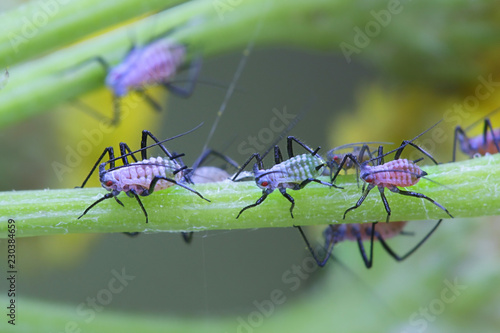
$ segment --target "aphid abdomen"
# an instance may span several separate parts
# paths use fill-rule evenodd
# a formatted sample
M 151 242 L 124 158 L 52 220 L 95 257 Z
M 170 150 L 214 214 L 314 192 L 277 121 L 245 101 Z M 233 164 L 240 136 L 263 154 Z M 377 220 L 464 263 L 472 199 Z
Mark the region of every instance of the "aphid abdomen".
M 302 154 L 289 159 L 275 166 L 282 166 L 286 180 L 285 181 L 289 183 L 300 183 L 306 179 L 315 178 L 319 177 L 322 173 L 324 168 L 325 163 L 323 159 L 318 156 L 314 156 L 310 154 Z M 318 166 L 322 166 L 320 168 L 316 169 Z
M 148 190 L 155 176 L 165 177 L 179 181 L 182 176 L 181 171 L 174 176 L 173 172 L 181 167 L 178 164 L 170 160 L 159 157 L 152 157 L 148 159 L 130 164 L 126 166 L 109 171 L 108 172 L 114 181 L 114 189 L 118 191 L 123 191 L 127 192 L 133 190 L 136 194 L 141 195 Z M 158 181 L 155 187 L 155 191 L 165 189 L 174 185 L 173 183 L 162 179 Z
M 364 166 L 362 173 L 362 178 L 367 182 L 379 186 L 387 187 L 394 186 L 405 187 L 417 184 L 422 174 L 422 170 L 417 165 L 411 161 L 406 159 L 397 159 L 378 166 L 370 166 L 368 165 Z
M 483 133 L 477 136 L 469 139 L 469 142 L 472 149 L 470 152 L 466 152 L 472 157 L 476 154 L 480 154 L 482 157 L 488 153 L 493 154 L 499 153 L 495 144 L 494 137 L 500 145 L 500 136 L 500 128 L 497 129 L 494 129 L 494 136 L 488 130 L 486 137 L 486 142 L 484 142 L 484 138 Z
M 176 73 L 178 68 L 183 64 L 185 56 L 185 48 L 180 45 L 170 43 L 164 40 L 159 40 L 144 49 L 141 59 L 141 66 L 144 66 L 142 70 L 143 74 L 141 82 L 130 82 L 134 88 L 140 88 L 146 85 L 156 84 L 170 80 Z
M 185 57 L 185 49 L 183 46 L 169 43 L 164 40 L 160 40 L 143 48 L 133 50 L 123 62 L 112 69 L 109 73 L 106 79 L 106 83 L 113 91 L 116 97 L 122 97 L 126 95 L 129 90 L 138 90 L 143 88 L 148 85 L 156 84 L 168 81 L 174 76 L 179 66 L 181 66 Z
M 382 223 L 377 223 L 375 226 L 375 230 L 383 239 L 387 239 L 392 238 L 400 234 L 407 223 L 405 220 L 400 222 Z M 369 241 L 371 237 L 371 231 L 372 223 L 364 223 L 359 224 L 359 228 L 362 241 Z M 349 233 L 349 240 L 356 240 L 355 236 Z M 374 240 L 378 240 L 375 237 Z

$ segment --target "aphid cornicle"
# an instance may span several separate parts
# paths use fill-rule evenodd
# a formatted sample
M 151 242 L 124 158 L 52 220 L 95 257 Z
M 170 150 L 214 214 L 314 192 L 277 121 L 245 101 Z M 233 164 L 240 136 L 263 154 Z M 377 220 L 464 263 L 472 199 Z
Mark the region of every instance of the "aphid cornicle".
M 378 156 L 369 160 L 359 163 L 354 155 L 350 154 L 346 154 L 342 160 L 337 171 L 332 179 L 333 184 L 343 166 L 349 159 L 360 169 L 360 178 L 369 185 L 363 189 L 363 194 L 354 206 L 346 210 L 343 217 L 345 219 L 346 214 L 350 211 L 359 207 L 373 188 L 377 187 L 380 193 L 387 215 L 386 222 L 388 222 L 391 214 L 391 210 L 384 193 L 385 187 L 393 192 L 403 195 L 426 199 L 446 212 L 449 216 L 453 218 L 447 209 L 432 199 L 423 194 L 415 192 L 402 190 L 397 187 L 408 187 L 417 184 L 420 179 L 428 174 L 415 164 L 422 159 L 414 161 L 399 158 L 406 146 L 411 145 L 433 161 L 436 165 L 439 163 L 428 153 L 412 142 L 438 124 L 436 124 L 411 140 L 404 140 L 400 147 L 384 154 L 382 145 L 379 147 Z M 396 151 L 394 160 L 384 163 L 384 157 Z M 370 162 L 375 165 L 369 165 Z
M 320 268 L 325 266 L 331 255 L 333 248 L 337 243 L 348 240 L 357 242 L 364 264 L 368 269 L 372 267 L 373 263 L 373 246 L 374 240 L 378 240 L 389 255 L 393 257 L 396 261 L 403 261 L 416 251 L 432 234 L 438 227 L 442 221 L 441 218 L 428 233 L 411 249 L 403 255 L 397 255 L 386 242 L 387 238 L 392 238 L 399 235 L 405 235 L 412 234 L 402 231 L 407 222 L 394 222 L 387 224 L 381 224 L 377 222 L 371 223 L 335 224 L 330 224 L 324 231 L 325 244 L 324 248 L 326 251 L 324 258 L 320 259 L 310 244 L 301 227 L 297 227 L 301 234 L 310 252 Z M 370 240 L 370 253 L 368 258 L 362 241 Z
M 275 165 L 269 169 L 264 168 L 263 161 L 258 152 L 254 153 L 243 165 L 237 173 L 233 176 L 232 180 L 235 181 L 246 166 L 255 158 L 257 162 L 253 165 L 253 175 L 256 183 L 262 190 L 262 196 L 254 203 L 243 208 L 236 217 L 237 218 L 247 209 L 260 205 L 276 188 L 291 203 L 290 212 L 293 219 L 294 199 L 286 191 L 286 189 L 299 190 L 303 188 L 311 182 L 316 182 L 331 187 L 341 188 L 329 183 L 317 179 L 322 173 L 327 164 L 322 157 L 318 155 L 319 146 L 315 151 L 294 137 L 288 135 L 287 142 L 287 148 L 289 159 L 284 162 L 279 147 L 275 145 Z M 294 157 L 292 143 L 294 141 L 304 148 L 308 153 L 295 156 Z
M 500 110 L 500 108 L 498 108 L 488 114 L 484 117 L 464 129 L 460 126 L 455 127 L 452 161 L 456 161 L 457 141 L 459 144 L 458 146 L 463 153 L 468 155 L 471 158 L 476 155 L 485 156 L 487 153 L 492 154 L 500 153 L 500 128 L 493 128 L 489 117 Z M 466 133 L 467 131 L 478 124 L 478 123 L 484 120 L 484 124 L 483 133 L 473 137 L 468 137 Z
M 132 152 L 126 143 L 120 143 L 120 149 L 121 155 L 115 158 L 114 154 L 113 147 L 106 147 L 89 174 L 80 187 L 84 187 L 90 177 L 99 164 L 99 174 L 100 181 L 103 187 L 110 192 L 103 196 L 88 207 L 78 219 L 85 215 L 89 210 L 102 201 L 113 197 L 123 207 L 123 203 L 116 197 L 123 191 L 130 197 L 135 197 L 141 208 L 146 218 L 146 223 L 148 223 L 148 215 L 139 197 L 151 195 L 154 191 L 161 190 L 176 185 L 180 186 L 194 193 L 204 200 L 209 201 L 196 191 L 184 184 L 190 180 L 185 177 L 187 167 L 178 159 L 184 154 L 179 154 L 173 155 L 166 149 L 163 143 L 187 134 L 198 128 L 202 124 L 189 131 L 165 140 L 160 141 L 150 132 L 145 129 L 142 133 L 141 149 Z M 155 157 L 147 158 L 147 149 L 155 146 L 160 147 L 167 157 Z M 122 159 L 124 165 L 115 167 L 115 160 Z M 138 161 L 133 154 L 141 152 L 142 161 Z M 154 140 L 155 144 L 147 146 L 147 138 L 149 137 Z M 107 153 L 109 156 L 109 160 L 100 164 L 99 163 Z M 135 162 L 129 163 L 128 159 L 129 155 Z M 110 168 L 106 170 L 106 164 L 110 164 Z

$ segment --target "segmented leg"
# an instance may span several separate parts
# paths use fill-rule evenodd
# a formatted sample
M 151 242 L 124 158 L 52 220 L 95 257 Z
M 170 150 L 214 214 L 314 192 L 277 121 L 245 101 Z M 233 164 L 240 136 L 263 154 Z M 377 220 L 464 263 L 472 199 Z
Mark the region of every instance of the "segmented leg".
M 96 205 L 101 202 L 107 199 L 113 198 L 122 206 L 124 206 L 122 202 L 118 199 L 116 197 L 114 192 L 110 192 L 106 194 L 101 198 L 96 201 L 88 207 L 85 210 L 77 219 L 79 219 L 85 215 L 91 209 Z
M 396 152 L 394 160 L 395 160 L 399 159 L 405 147 L 406 147 L 409 145 L 415 148 L 430 159 L 437 165 L 440 164 L 433 158 L 434 157 L 422 148 L 412 142 L 413 141 L 407 140 L 403 140 L 401 144 L 399 149 Z
M 331 183 L 334 184 L 335 180 L 340 172 L 347 161 L 349 159 L 353 162 L 356 167 L 359 168 L 360 166 L 360 165 L 355 156 L 349 153 L 345 155 L 340 163 L 338 168 L 331 180 Z
M 389 222 L 390 216 L 391 214 L 391 210 L 388 202 L 386 197 L 384 193 L 384 187 L 382 186 L 378 186 L 378 189 L 380 193 L 380 195 L 382 199 L 385 209 L 387 213 L 386 222 Z
M 326 250 L 325 257 L 321 260 L 310 244 L 305 234 L 300 226 L 293 226 L 298 229 L 301 235 L 305 242 L 308 249 L 319 267 L 324 267 L 329 259 L 331 255 L 334 245 L 333 238 L 332 236 L 330 240 L 325 239 L 325 243 L 329 244 L 325 246 Z
M 256 163 L 254 166 L 254 170 L 256 165 L 258 168 L 263 169 L 264 169 L 264 165 L 259 153 L 254 153 L 240 168 L 234 176 L 233 175 L 232 181 L 239 181 L 237 180 L 236 180 L 239 175 L 251 161 L 251 160 L 255 158 L 257 162 Z
M 237 215 L 236 219 L 240 218 L 239 217 L 243 212 L 244 211 L 250 208 L 255 207 L 259 205 L 267 198 L 268 194 L 268 193 L 265 192 L 267 191 L 263 191 L 263 193 L 261 197 L 253 204 L 247 206 L 240 210 L 239 214 Z
M 307 151 L 313 155 L 316 155 L 320 148 L 319 146 L 315 151 L 314 151 L 304 143 L 299 140 L 293 136 L 288 136 L 287 139 L 287 149 L 289 158 L 293 158 L 294 156 L 292 144 L 293 140 L 294 141 L 297 143 Z
M 484 123 L 483 138 L 483 142 L 484 146 L 487 146 L 487 134 L 488 128 L 489 128 L 492 138 L 494 144 L 498 152 L 500 153 L 500 145 L 499 147 L 500 138 L 496 138 L 495 135 L 490 119 L 486 118 Z
M 438 228 L 442 221 L 442 219 L 440 219 L 432 229 L 428 232 L 424 238 L 405 254 L 401 256 L 400 256 L 393 251 L 386 242 L 380 234 L 376 234 L 378 239 L 387 253 L 393 257 L 396 261 L 403 261 L 417 250 L 432 234 Z
M 174 94 L 180 97 L 187 98 L 191 96 L 193 92 L 198 79 L 202 64 L 202 56 L 198 56 L 191 64 L 187 84 L 185 87 L 176 86 L 171 82 L 164 82 L 160 84 Z
M 373 223 L 372 224 L 371 230 L 370 245 L 370 253 L 369 258 L 367 257 L 363 243 L 361 235 L 359 229 L 353 229 L 353 231 L 357 240 L 359 250 L 366 268 L 369 269 L 373 266 L 373 249 L 375 230 L 375 225 L 379 222 L 375 222 Z
M 423 194 L 417 192 L 407 191 L 401 190 L 394 186 L 392 187 L 388 187 L 392 192 L 397 193 L 404 195 L 409 196 L 426 199 L 435 205 L 443 210 L 452 218 L 454 217 L 449 213 L 447 209 L 437 202 Z
M 76 188 L 83 188 L 99 164 L 100 162 L 106 154 L 107 152 L 110 162 L 110 167 L 113 168 L 115 167 L 115 163 L 114 152 L 113 147 L 106 147 L 92 168 L 90 172 L 83 182 L 81 186 Z
M 184 242 L 188 244 L 191 243 L 193 236 L 194 232 L 181 232 L 181 234 L 183 238 Z
M 292 196 L 291 196 L 287 193 L 285 188 L 279 188 L 280 193 L 291 203 L 290 212 L 292 218 L 294 218 L 293 213 L 293 209 L 295 205 L 295 202 Z
M 357 202 L 354 207 L 349 208 L 344 212 L 343 219 L 345 219 L 345 217 L 348 212 L 357 208 L 361 205 L 366 198 L 369 192 L 375 187 L 373 184 L 369 184 L 358 201 Z
M 147 191 L 142 192 L 142 196 L 147 196 L 153 193 L 156 185 L 159 180 L 165 180 L 170 182 L 183 188 L 188 190 L 197 195 L 201 198 L 209 202 L 211 201 L 209 200 L 204 197 L 198 192 L 183 184 L 178 182 L 175 180 L 167 177 L 159 176 L 156 175 L 153 179 Z

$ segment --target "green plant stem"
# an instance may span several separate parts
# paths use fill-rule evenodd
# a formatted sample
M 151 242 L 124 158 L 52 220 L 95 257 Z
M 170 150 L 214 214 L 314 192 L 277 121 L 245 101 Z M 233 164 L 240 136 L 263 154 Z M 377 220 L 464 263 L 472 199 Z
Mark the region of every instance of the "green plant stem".
M 143 14 L 168 8 L 185 1 L 186 0 L 151 0 L 147 1 L 125 0 L 55 0 L 51 1 L 33 1 L 25 5 L 4 13 L 0 15 L 0 22 L 2 22 L 2 34 L 0 34 L 0 68 L 8 66 L 10 67 L 18 63 L 62 47 L 92 33 Z
M 294 225 L 315 225 L 333 223 L 351 223 L 385 221 L 386 213 L 377 190 L 372 191 L 360 208 L 348 213 L 346 219 L 342 219 L 345 210 L 355 204 L 361 194 L 353 175 L 340 177 L 336 185 L 343 186 L 343 190 L 327 187 L 314 183 L 299 191 L 288 191 L 296 200 L 293 220 L 289 212 L 290 203 L 277 191 L 269 196 L 260 206 L 249 209 L 236 219 L 238 212 L 244 207 L 255 202 L 262 194 L 254 182 L 235 183 L 228 181 L 210 184 L 201 184 L 192 186 L 212 202 L 207 202 L 190 192 L 179 187 L 172 187 L 141 199 L 149 215 L 149 223 L 145 224 L 145 218 L 135 199 L 123 195 L 119 197 L 126 207 L 119 206 L 112 198 L 98 204 L 81 219 L 77 219 L 87 207 L 106 193 L 103 189 L 96 188 L 82 189 L 0 192 L 0 237 L 5 238 L 7 234 L 7 221 L 10 217 L 16 221 L 17 237 L 73 233 L 81 233 L 186 231 L 275 227 L 290 227 Z M 423 193 L 443 205 L 455 218 L 498 215 L 500 211 L 500 192 L 496 184 L 500 184 L 500 154 L 465 161 L 424 167 L 434 182 L 423 179 L 409 190 Z M 447 214 L 431 203 L 421 199 L 385 192 L 392 210 L 391 221 L 422 220 L 448 218 Z

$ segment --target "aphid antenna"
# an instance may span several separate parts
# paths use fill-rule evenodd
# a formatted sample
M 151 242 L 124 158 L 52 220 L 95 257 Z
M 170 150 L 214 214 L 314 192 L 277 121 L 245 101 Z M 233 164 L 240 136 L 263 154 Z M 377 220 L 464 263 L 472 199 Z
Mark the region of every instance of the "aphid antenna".
M 180 167 L 175 169 L 168 165 L 156 163 L 148 163 L 145 165 L 150 166 L 155 166 L 163 168 L 170 168 L 170 170 L 174 170 L 173 173 L 174 175 L 181 171 L 186 170 L 187 168 L 187 166 Z M 113 168 L 108 169 L 105 171 L 113 171 L 118 169 L 130 167 L 130 165 L 119 165 L 121 166 L 116 166 Z
M 395 144 L 392 142 L 372 141 L 368 141 L 370 142 L 358 142 L 345 144 L 334 148 L 328 151 L 327 153 L 333 152 L 334 151 L 362 145 L 388 144 Z
M 404 144 L 400 145 L 399 147 L 387 152 L 380 156 L 374 157 L 371 159 L 364 162 L 363 163 L 367 164 L 370 162 L 377 160 L 386 156 L 397 151 L 413 142 L 420 137 L 435 127 L 444 120 L 441 119 L 436 123 L 412 139 L 411 140 L 407 140 Z
M 236 85 L 245 67 L 249 57 L 254 47 L 256 38 L 259 34 L 261 30 L 262 26 L 263 17 L 261 16 L 254 31 L 252 36 L 245 49 L 233 77 L 222 103 L 217 113 L 217 114 L 202 151 L 206 150 L 214 134 L 220 120 L 226 109 L 228 103 L 236 87 Z
M 485 119 L 491 116 L 500 111 L 500 107 L 498 107 L 484 116 L 480 118 L 465 128 L 464 131 L 467 131 L 476 126 Z
M 114 161 L 122 159 L 124 157 L 130 156 L 132 155 L 151 148 L 180 137 L 187 135 L 196 130 L 204 124 L 203 122 L 198 125 L 192 129 L 185 132 L 169 138 L 165 139 L 153 144 L 125 154 L 121 155 L 118 157 L 109 160 L 105 162 L 106 164 L 111 162 Z

